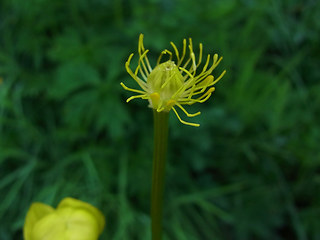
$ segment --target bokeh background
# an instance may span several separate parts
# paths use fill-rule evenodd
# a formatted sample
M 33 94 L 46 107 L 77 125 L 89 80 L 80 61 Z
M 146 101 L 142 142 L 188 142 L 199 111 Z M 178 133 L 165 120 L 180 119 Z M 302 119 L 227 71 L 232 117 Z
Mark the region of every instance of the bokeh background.
M 170 140 L 166 179 L 167 183 L 164 212 L 165 240 L 245 240 L 320 239 L 320 125 L 319 69 L 320 63 L 320 5 L 318 0 L 227 0 L 221 1 L 143 0 L 0 0 L 0 74 L 2 81 L 0 88 L 0 240 L 22 239 L 22 228 L 26 212 L 33 201 L 40 201 L 55 206 L 63 197 L 70 196 L 92 203 L 106 214 L 107 225 L 101 239 L 126 240 L 150 239 L 150 226 L 149 210 L 152 145 L 152 113 L 146 101 L 136 100 L 127 105 L 124 100 L 131 95 L 122 89 L 119 83 L 124 82 L 129 86 L 137 86 L 124 69 L 124 64 L 131 52 L 137 52 L 138 34 L 145 33 L 145 45 L 150 51 L 149 58 L 153 64 L 162 50 L 169 47 L 172 40 L 181 50 L 183 38 L 192 37 L 196 47 L 202 41 L 206 53 L 217 53 L 224 57 L 214 76 L 226 69 L 228 74 L 217 84 L 215 94 L 208 102 L 187 108 L 191 112 L 200 110 L 203 114 L 193 120 L 201 124 L 200 129 L 182 125 L 172 113 L 170 120 Z

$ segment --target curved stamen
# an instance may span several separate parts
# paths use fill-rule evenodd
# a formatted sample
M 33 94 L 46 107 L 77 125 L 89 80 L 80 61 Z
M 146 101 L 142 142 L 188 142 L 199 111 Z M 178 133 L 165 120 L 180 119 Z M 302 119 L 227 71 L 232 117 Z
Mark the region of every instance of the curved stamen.
M 142 95 L 137 95 L 129 97 L 126 101 L 127 103 L 134 99 L 138 98 L 147 99 L 147 94 L 140 94 Z
M 198 68 L 201 63 L 202 59 L 203 46 L 201 42 L 199 45 L 199 58 L 198 63 L 196 67 Z
M 179 115 L 174 107 L 172 107 L 173 110 L 175 114 L 181 123 L 184 123 L 182 124 L 193 126 L 198 127 L 201 125 L 199 124 L 187 122 L 181 119 Z
M 128 87 L 124 84 L 121 82 L 120 85 L 126 90 L 137 93 L 144 94 L 145 94 L 145 92 L 140 90 L 134 89 Z
M 127 71 L 130 75 L 138 84 L 143 90 L 147 92 L 147 86 L 145 82 L 143 81 L 133 73 L 129 66 L 132 58 L 134 54 L 132 53 L 129 57 L 125 65 Z
M 143 60 L 144 57 L 146 57 L 146 55 L 149 51 L 150 50 L 146 50 L 141 56 L 140 54 L 139 62 L 139 66 L 141 62 L 142 64 L 142 66 L 144 70 L 144 73 L 141 68 L 140 66 L 140 72 L 144 79 L 147 80 L 147 75 L 148 77 L 150 73 L 149 73 Z
M 193 117 L 197 116 L 201 114 L 201 112 L 199 111 L 195 113 L 191 114 L 186 111 L 184 107 L 180 106 L 182 105 L 178 103 L 175 104 L 189 117 Z
M 163 55 L 167 54 L 168 53 L 170 55 L 169 60 L 172 60 L 172 54 L 169 50 L 165 49 L 166 50 L 162 51 L 157 61 L 157 65 L 159 65 L 161 61 Z
M 141 55 L 141 51 L 144 52 L 145 52 L 144 44 L 143 43 L 143 39 L 144 35 L 142 34 L 141 33 L 139 37 L 138 50 L 140 57 Z M 145 59 L 149 72 L 153 71 L 152 70 L 150 63 L 146 55 L 145 58 Z M 149 51 L 148 49 L 147 51 Z
M 186 39 L 184 39 L 183 42 L 183 52 L 180 60 L 177 65 L 179 67 L 184 59 L 186 52 Z
M 177 63 L 181 62 L 180 61 L 179 52 L 176 46 L 173 42 L 170 42 L 170 43 L 174 50 L 177 58 Z

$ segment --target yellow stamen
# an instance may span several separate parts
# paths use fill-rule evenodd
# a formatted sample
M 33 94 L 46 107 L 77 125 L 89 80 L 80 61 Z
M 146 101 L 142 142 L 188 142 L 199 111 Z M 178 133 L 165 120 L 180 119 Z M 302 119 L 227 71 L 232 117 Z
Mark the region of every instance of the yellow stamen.
M 201 42 L 199 45 L 199 58 L 198 63 L 196 67 L 197 67 L 201 64 L 202 58 L 203 46 Z
M 200 103 L 202 103 L 208 100 L 212 94 L 213 91 L 214 93 L 215 89 L 213 86 L 212 88 L 211 88 L 203 95 L 199 98 L 198 99 Z
M 144 91 L 147 91 L 147 87 L 145 82 L 144 82 L 138 77 L 133 73 L 129 66 L 132 58 L 134 54 L 132 53 L 129 57 L 129 58 L 126 63 L 125 66 L 127 71 L 130 75 L 138 84 Z
M 128 87 L 124 84 L 121 82 L 120 85 L 126 90 L 137 93 L 145 94 L 145 92 L 140 90 L 133 89 Z
M 177 103 L 176 105 L 189 117 L 193 117 L 197 116 L 201 114 L 201 112 L 199 111 L 193 114 L 188 113 L 185 109 L 181 104 Z
M 178 64 L 180 60 L 179 53 L 179 52 L 176 46 L 173 42 L 170 42 L 170 43 L 174 49 L 177 59 Z
M 210 54 L 208 54 L 206 62 L 201 73 L 199 74 L 201 74 L 206 71 L 207 68 L 209 64 L 210 60 Z
M 141 56 L 140 54 L 139 63 L 142 63 L 142 66 L 144 70 L 144 73 L 141 69 L 140 67 L 140 72 L 141 74 L 144 78 L 146 81 L 148 74 L 149 76 L 149 73 L 143 60 L 144 57 L 146 57 L 146 53 L 147 54 L 149 50 L 146 50 Z
M 193 78 L 193 77 L 191 73 L 189 71 L 182 67 L 179 67 L 179 69 L 186 73 L 192 80 Z
M 213 57 L 214 64 L 217 62 L 218 58 L 218 54 L 214 54 L 214 59 Z
M 196 67 L 195 54 L 192 52 L 190 55 L 190 56 L 192 60 L 192 64 L 189 70 L 191 73 L 192 71 L 192 76 L 194 77 L 196 73 Z
M 140 66 L 139 64 L 135 70 L 134 74 L 136 77 L 138 73 L 140 68 Z
M 204 92 L 208 86 L 209 87 L 210 85 L 214 85 L 212 84 L 214 77 L 211 75 L 210 75 L 205 78 L 199 83 L 193 86 L 197 86 L 192 90 L 194 91 L 190 91 L 192 95 L 196 95 Z M 187 93 L 189 93 L 189 90 L 186 90 L 188 91 L 184 91 Z M 201 90 L 197 92 L 194 92 L 198 90 Z
M 179 67 L 184 59 L 186 52 L 186 39 L 184 39 L 183 42 L 183 51 L 182 56 L 180 60 L 177 65 Z
M 172 99 L 171 99 L 166 103 L 168 104 L 166 104 L 168 109 L 170 110 L 176 103 L 176 101 Z
M 182 68 L 186 69 L 191 60 L 191 55 L 186 62 L 182 67 Z
M 159 105 L 160 97 L 159 93 L 155 92 L 151 94 L 150 93 L 150 98 L 152 102 L 152 103 L 154 106 L 158 106 Z
M 159 106 L 156 110 L 158 111 L 156 112 L 160 112 L 164 110 L 165 108 L 160 105 Z
M 226 71 L 227 70 L 224 70 L 217 79 L 210 84 L 210 85 L 214 85 L 215 84 L 225 75 Z
M 179 115 L 175 109 L 176 108 L 172 107 L 173 110 L 180 122 L 186 125 L 195 126 L 193 127 L 198 127 L 201 125 L 199 124 L 187 122 L 181 119 Z
M 131 97 L 126 100 L 127 103 L 134 99 L 138 98 L 147 99 L 147 94 L 142 94 L 140 95 L 136 95 Z
M 143 53 L 145 50 L 143 43 L 143 39 L 144 35 L 142 34 L 141 33 L 139 37 L 139 41 L 138 50 L 140 55 L 140 47 Z M 146 61 L 149 72 L 153 71 L 152 70 L 150 63 L 146 55 L 145 57 L 145 61 Z
M 193 39 L 189 38 L 189 45 L 190 53 L 194 52 L 193 51 L 193 47 L 192 40 Z
M 172 52 L 168 51 L 170 50 L 164 49 L 166 50 L 162 51 L 157 61 L 157 64 L 158 66 L 161 62 L 162 56 L 166 54 L 169 54 L 170 55 L 169 60 L 172 60 Z

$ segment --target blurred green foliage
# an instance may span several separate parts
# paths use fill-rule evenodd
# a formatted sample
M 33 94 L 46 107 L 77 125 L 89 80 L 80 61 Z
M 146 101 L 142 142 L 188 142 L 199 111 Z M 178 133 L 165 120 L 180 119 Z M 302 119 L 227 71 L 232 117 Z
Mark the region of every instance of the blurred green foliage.
M 168 42 L 173 41 L 181 47 L 183 38 L 192 37 L 195 43 L 203 42 L 206 53 L 216 53 L 225 56 L 215 75 L 226 68 L 227 74 L 217 86 L 217 91 L 207 103 L 192 107 L 190 111 L 200 109 L 203 114 L 196 119 L 202 124 L 200 128 L 184 127 L 174 116 L 170 120 L 170 139 L 165 206 L 165 229 L 166 239 L 174 240 L 279 239 L 320 240 L 320 154 L 319 150 L 320 134 L 320 70 L 320 3 L 315 0 L 300 1 L 296 0 L 227 0 L 223 1 L 141 0 L 68 0 L 1 0 L 0 5 L 0 75 L 3 79 L 0 90 L 0 240 L 22 239 L 21 230 L 26 212 L 32 201 L 41 201 L 55 206 L 63 197 L 72 196 L 89 202 L 100 208 L 106 214 L 107 226 L 101 239 L 150 239 L 149 207 L 152 147 L 152 114 L 145 101 L 136 101 L 126 105 L 125 100 L 130 95 L 120 88 L 120 81 L 134 87 L 134 82 L 125 71 L 124 63 L 131 52 L 136 52 L 139 32 L 145 33 L 145 45 L 150 51 L 150 57 L 154 62 L 162 49 L 170 47 Z

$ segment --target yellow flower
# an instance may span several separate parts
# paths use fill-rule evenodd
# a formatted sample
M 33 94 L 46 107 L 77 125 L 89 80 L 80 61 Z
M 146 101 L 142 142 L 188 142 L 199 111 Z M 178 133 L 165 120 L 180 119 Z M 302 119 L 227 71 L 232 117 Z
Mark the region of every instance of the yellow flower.
M 163 111 L 168 112 L 172 109 L 180 121 L 184 124 L 194 126 L 200 126 L 199 124 L 187 122 L 182 120 L 177 112 L 176 107 L 180 108 L 188 117 L 199 116 L 200 112 L 192 114 L 188 113 L 182 105 L 191 105 L 195 103 L 202 103 L 209 99 L 212 93 L 216 89 L 212 86 L 222 78 L 226 71 L 222 72 L 219 77 L 215 79 L 211 74 L 223 58 L 221 56 L 219 59 L 217 54 L 213 55 L 211 64 L 211 58 L 209 54 L 200 72 L 199 67 L 202 61 L 202 55 L 203 47 L 200 42 L 198 61 L 196 61 L 191 38 L 189 40 L 188 48 L 190 57 L 186 57 L 187 47 L 186 39 L 183 40 L 183 48 L 181 56 L 175 44 L 171 42 L 176 57 L 176 61 L 172 60 L 173 56 L 172 52 L 166 49 L 159 56 L 156 67 L 153 70 L 147 57 L 148 50 L 145 49 L 143 43 L 143 34 L 140 34 L 138 47 L 139 59 L 138 65 L 133 73 L 129 66 L 134 53 L 131 54 L 125 65 L 127 71 L 138 84 L 142 90 L 130 88 L 122 83 L 120 84 L 124 89 L 138 94 L 127 99 L 127 102 L 137 98 L 146 99 L 149 101 L 149 106 L 159 112 Z M 167 54 L 169 55 L 169 61 L 161 62 L 162 57 Z
M 23 231 L 24 233 L 24 240 L 97 240 L 99 236 L 102 232 L 105 224 L 105 220 L 103 214 L 95 207 L 85 202 L 71 198 L 66 198 L 61 201 L 56 209 L 55 209 L 48 205 L 36 202 L 31 205 L 26 217 Z

